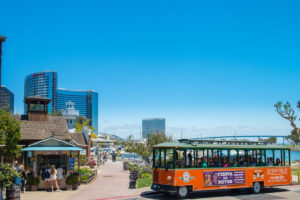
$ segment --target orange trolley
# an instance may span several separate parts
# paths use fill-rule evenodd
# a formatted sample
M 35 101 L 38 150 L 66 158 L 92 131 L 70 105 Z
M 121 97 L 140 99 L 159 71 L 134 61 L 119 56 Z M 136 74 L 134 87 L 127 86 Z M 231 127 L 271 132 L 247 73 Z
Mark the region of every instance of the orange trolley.
M 164 143 L 154 146 L 153 153 L 153 182 L 152 189 L 164 193 L 174 193 L 180 198 L 185 198 L 191 192 L 196 191 L 224 189 L 247 188 L 251 188 L 254 193 L 259 193 L 262 188 L 271 186 L 286 185 L 291 183 L 290 153 L 290 149 L 282 146 L 262 145 L 212 144 L 205 144 L 196 141 L 186 140 L 184 142 L 178 143 Z

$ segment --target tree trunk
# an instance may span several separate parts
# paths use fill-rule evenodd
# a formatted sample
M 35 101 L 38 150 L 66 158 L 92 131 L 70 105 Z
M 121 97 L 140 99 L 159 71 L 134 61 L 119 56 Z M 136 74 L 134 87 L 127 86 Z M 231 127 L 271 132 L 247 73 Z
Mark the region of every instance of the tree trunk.
M 295 129 L 298 136 L 299 138 L 299 142 L 300 140 L 300 129 L 298 128 Z

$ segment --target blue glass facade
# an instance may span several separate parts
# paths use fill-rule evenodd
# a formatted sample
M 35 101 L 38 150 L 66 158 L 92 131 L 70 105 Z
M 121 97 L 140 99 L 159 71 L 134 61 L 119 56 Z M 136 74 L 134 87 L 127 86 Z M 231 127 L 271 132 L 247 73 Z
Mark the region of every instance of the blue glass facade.
M 48 98 L 52 99 L 51 100 L 51 101 L 48 105 L 48 112 L 50 113 L 54 110 L 56 109 L 57 95 L 57 73 L 55 72 L 50 72 L 46 71 L 44 72 L 40 72 L 31 74 L 27 76 L 26 76 L 25 80 L 24 89 L 24 97 L 33 96 L 40 96 Z M 28 105 L 24 104 L 24 113 L 27 113 L 27 106 Z
M 165 133 L 165 119 L 163 118 L 152 118 L 148 119 L 143 119 L 142 122 L 142 134 L 143 138 L 147 138 L 147 136 L 148 134 L 161 132 Z
M 0 108 L 3 109 L 8 109 L 9 112 L 14 113 L 14 95 L 9 89 L 2 85 L 1 88 L 0 104 Z
M 70 101 L 73 102 L 76 110 L 79 110 L 79 115 L 82 116 L 87 117 L 85 118 L 90 119 L 90 125 L 92 125 L 95 129 L 95 133 L 98 133 L 98 93 L 94 91 L 69 90 L 59 88 L 57 91 L 57 110 L 65 110 L 66 104 L 66 102 Z

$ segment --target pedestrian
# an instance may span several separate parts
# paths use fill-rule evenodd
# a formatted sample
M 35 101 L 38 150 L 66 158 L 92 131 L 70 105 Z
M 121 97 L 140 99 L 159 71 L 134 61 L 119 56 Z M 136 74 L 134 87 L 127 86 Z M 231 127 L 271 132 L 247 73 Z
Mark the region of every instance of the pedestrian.
M 20 164 L 19 171 L 21 174 L 21 192 L 22 190 L 25 194 L 26 186 L 26 173 L 22 164 L 21 166 Z
M 103 157 L 104 162 L 108 161 L 107 160 L 107 154 L 108 153 L 104 152 Z
M 20 166 L 17 160 L 16 162 L 15 160 L 14 165 L 13 167 L 15 171 L 19 171 L 19 168 Z
M 51 188 L 52 193 L 53 191 L 53 184 L 55 184 L 57 190 L 55 190 L 59 192 L 60 191 L 59 187 L 57 183 L 57 170 L 56 170 L 54 165 L 52 165 L 51 168 L 50 178 Z
M 50 165 L 48 164 L 46 169 L 45 169 L 43 174 L 45 182 L 45 189 L 46 191 L 50 191 L 50 176 L 51 172 Z
M 63 175 L 63 169 L 62 169 L 60 164 L 58 164 L 57 173 L 57 180 L 59 188 L 62 188 L 62 183 L 64 178 Z

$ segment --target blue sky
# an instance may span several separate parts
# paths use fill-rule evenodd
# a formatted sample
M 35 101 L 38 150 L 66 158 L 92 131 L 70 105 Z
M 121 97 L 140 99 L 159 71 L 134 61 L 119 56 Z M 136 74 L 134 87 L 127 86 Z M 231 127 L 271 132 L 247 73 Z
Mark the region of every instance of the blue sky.
M 4 46 L 2 83 L 15 93 L 15 112 L 23 113 L 24 77 L 30 73 L 52 69 L 58 73 L 58 87 L 70 89 L 93 89 L 99 92 L 99 127 L 101 131 L 118 134 L 123 137 L 132 134 L 139 137 L 142 118 L 155 117 L 166 117 L 168 134 L 179 136 L 181 128 L 185 137 L 216 135 L 231 135 L 236 130 L 238 134 L 288 134 L 290 130 L 289 123 L 281 118 L 275 113 L 273 105 L 279 100 L 288 101 L 295 105 L 299 99 L 300 51 L 300 25 L 299 1 L 181 1 L 131 0 L 89 1 L 1 1 L 0 14 L 0 34 L 8 36 Z

